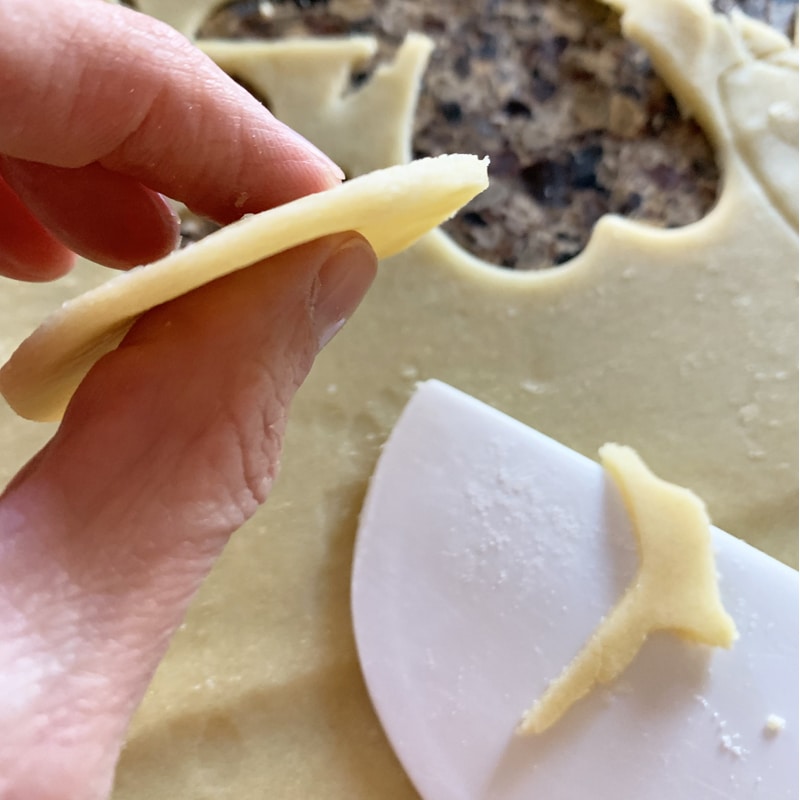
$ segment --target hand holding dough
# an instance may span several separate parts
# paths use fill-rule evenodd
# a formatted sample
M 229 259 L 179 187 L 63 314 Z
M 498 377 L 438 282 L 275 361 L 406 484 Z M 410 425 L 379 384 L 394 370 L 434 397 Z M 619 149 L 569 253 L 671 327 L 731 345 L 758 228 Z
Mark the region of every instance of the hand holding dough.
M 487 162 L 470 155 L 453 155 L 424 160 L 363 176 L 330 191 L 311 195 L 231 225 L 188 248 L 173 253 L 161 261 L 129 272 L 62 306 L 20 346 L 0 372 L 0 390 L 17 413 L 32 419 L 53 420 L 60 418 L 73 392 L 94 362 L 115 347 L 141 313 L 230 272 L 303 243 L 333 233 L 356 230 L 368 239 L 380 258 L 394 255 L 451 215 L 487 185 Z

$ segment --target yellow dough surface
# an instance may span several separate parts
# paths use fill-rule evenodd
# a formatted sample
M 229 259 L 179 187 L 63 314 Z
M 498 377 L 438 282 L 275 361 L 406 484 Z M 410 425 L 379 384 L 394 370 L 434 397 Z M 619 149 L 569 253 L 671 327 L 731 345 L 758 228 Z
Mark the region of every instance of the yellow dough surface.
M 703 0 L 631 0 L 620 4 L 625 33 L 645 47 L 686 113 L 697 117 L 713 144 L 725 178 L 718 202 L 705 219 L 680 230 L 657 230 L 609 216 L 598 222 L 586 251 L 565 265 L 540 273 L 502 271 L 470 256 L 437 231 L 382 265 L 373 289 L 352 320 L 319 358 L 291 411 L 282 470 L 268 503 L 232 540 L 195 601 L 136 717 L 118 771 L 115 800 L 154 798 L 408 800 L 417 796 L 385 739 L 361 678 L 350 620 L 349 584 L 356 520 L 379 449 L 418 380 L 438 377 L 591 457 L 605 441 L 625 441 L 637 450 L 655 473 L 702 496 L 714 523 L 794 566 L 797 562 L 797 231 L 795 185 L 797 169 L 797 51 L 789 41 L 753 22 L 716 16 Z M 369 59 L 375 44 L 363 39 L 275 43 L 203 42 L 211 57 L 269 98 L 273 112 L 313 140 L 350 174 L 358 174 L 407 161 L 418 81 L 430 51 L 430 42 L 415 35 L 363 88 L 348 90 L 348 76 Z M 58 304 L 98 282 L 98 272 L 89 266 L 55 287 L 3 285 L 0 295 L 3 358 Z M 2 477 L 8 479 L 53 430 L 1 410 Z M 184 6 L 173 0 L 162 5 L 177 13 Z
M 606 684 L 616 679 L 633 660 L 650 633 L 661 630 L 672 632 L 690 641 L 729 649 L 737 636 L 735 624 L 722 605 L 712 547 L 710 523 L 703 502 L 690 491 L 661 480 L 652 473 L 633 449 L 615 444 L 606 444 L 600 450 L 601 462 L 620 490 L 632 522 L 637 541 L 640 565 L 628 588 L 615 606 L 603 619 L 585 646 L 559 676 L 552 681 L 544 694 L 524 716 L 519 728 L 520 733 L 541 733 L 556 723 L 567 710 L 598 684 Z

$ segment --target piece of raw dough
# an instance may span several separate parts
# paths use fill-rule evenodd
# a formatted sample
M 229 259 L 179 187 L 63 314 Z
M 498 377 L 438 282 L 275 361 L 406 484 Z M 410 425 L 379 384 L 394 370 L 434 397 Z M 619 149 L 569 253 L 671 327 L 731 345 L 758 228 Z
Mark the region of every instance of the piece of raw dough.
M 145 311 L 229 273 L 283 251 L 329 234 L 355 229 L 369 241 L 381 259 L 398 253 L 449 217 L 488 185 L 487 161 L 468 155 L 447 155 L 384 169 L 355 179 L 331 190 L 307 196 L 229 225 L 197 243 L 150 264 L 118 275 L 102 286 L 68 302 L 50 316 L 20 346 L 0 371 L 0 391 L 17 413 L 32 420 L 58 420 L 79 383 L 100 357 L 116 347 L 137 318 Z
M 565 712 L 595 686 L 613 681 L 629 666 L 650 633 L 661 630 L 673 632 L 687 640 L 711 646 L 729 648 L 737 636 L 735 624 L 722 606 L 712 548 L 710 524 L 704 503 L 690 491 L 661 480 L 652 473 L 633 449 L 607 443 L 600 450 L 601 462 L 619 489 L 632 522 L 638 545 L 640 566 L 630 585 L 617 604 L 602 621 L 585 646 L 525 715 L 519 727 L 519 733 L 542 733 L 558 721 Z

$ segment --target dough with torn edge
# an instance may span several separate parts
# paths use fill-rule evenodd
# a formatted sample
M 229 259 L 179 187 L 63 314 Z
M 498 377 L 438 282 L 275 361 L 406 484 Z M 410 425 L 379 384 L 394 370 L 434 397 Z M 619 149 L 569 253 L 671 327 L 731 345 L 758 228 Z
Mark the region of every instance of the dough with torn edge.
M 0 372 L 0 391 L 17 413 L 30 419 L 46 421 L 59 419 L 80 381 L 99 358 L 115 348 L 136 319 L 147 310 L 175 298 L 224 275 L 301 244 L 333 233 L 356 230 L 368 239 L 381 259 L 398 253 L 445 220 L 488 185 L 487 162 L 471 155 L 456 154 L 425 159 L 365 175 L 327 191 L 311 195 L 231 224 L 194 245 L 175 252 L 157 262 L 123 273 L 97 288 L 63 305 L 23 342 Z
M 737 637 L 735 623 L 722 607 L 712 549 L 710 523 L 703 502 L 690 491 L 661 480 L 650 471 L 635 451 L 628 447 L 607 443 L 600 451 L 602 464 L 619 488 L 632 521 L 639 549 L 640 566 L 629 587 L 612 611 L 605 617 L 583 649 L 550 685 L 541 698 L 525 715 L 518 729 L 520 733 L 542 733 L 558 721 L 565 712 L 596 685 L 609 683 L 617 678 L 633 660 L 650 633 L 660 630 L 673 632 L 687 640 L 711 646 L 729 648 Z

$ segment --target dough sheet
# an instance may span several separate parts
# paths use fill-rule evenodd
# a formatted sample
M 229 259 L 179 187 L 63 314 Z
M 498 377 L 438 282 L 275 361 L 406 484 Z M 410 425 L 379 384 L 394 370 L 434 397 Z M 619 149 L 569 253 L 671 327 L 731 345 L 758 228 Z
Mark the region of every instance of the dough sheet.
M 281 474 L 267 504 L 233 539 L 193 604 L 137 715 L 119 766 L 115 798 L 301 798 L 409 800 L 417 796 L 386 741 L 360 676 L 350 620 L 349 579 L 357 515 L 380 447 L 418 380 L 438 377 L 592 457 L 610 439 L 634 446 L 656 474 L 703 497 L 714 523 L 795 567 L 797 563 L 797 50 L 791 42 L 749 19 L 716 16 L 704 0 L 628 0 L 619 3 L 625 34 L 644 46 L 686 113 L 696 117 L 714 145 L 724 178 L 719 201 L 704 219 L 683 229 L 657 230 L 614 217 L 601 218 L 584 253 L 562 266 L 539 273 L 507 272 L 475 259 L 437 231 L 382 264 L 374 288 L 349 324 L 321 355 L 292 407 Z M 210 56 L 270 98 L 271 109 L 354 175 L 409 160 L 411 119 L 420 75 L 430 52 L 430 42 L 415 35 L 361 89 L 346 91 L 347 77 L 368 59 L 374 45 L 365 39 L 262 43 L 202 42 Z M 57 303 L 98 282 L 98 272 L 88 266 L 55 287 L 3 285 L 4 357 Z M 0 414 L 3 477 L 9 478 L 52 431 L 51 426 L 26 423 L 4 408 Z M 143 7 L 189 30 L 206 3 L 142 1 Z

